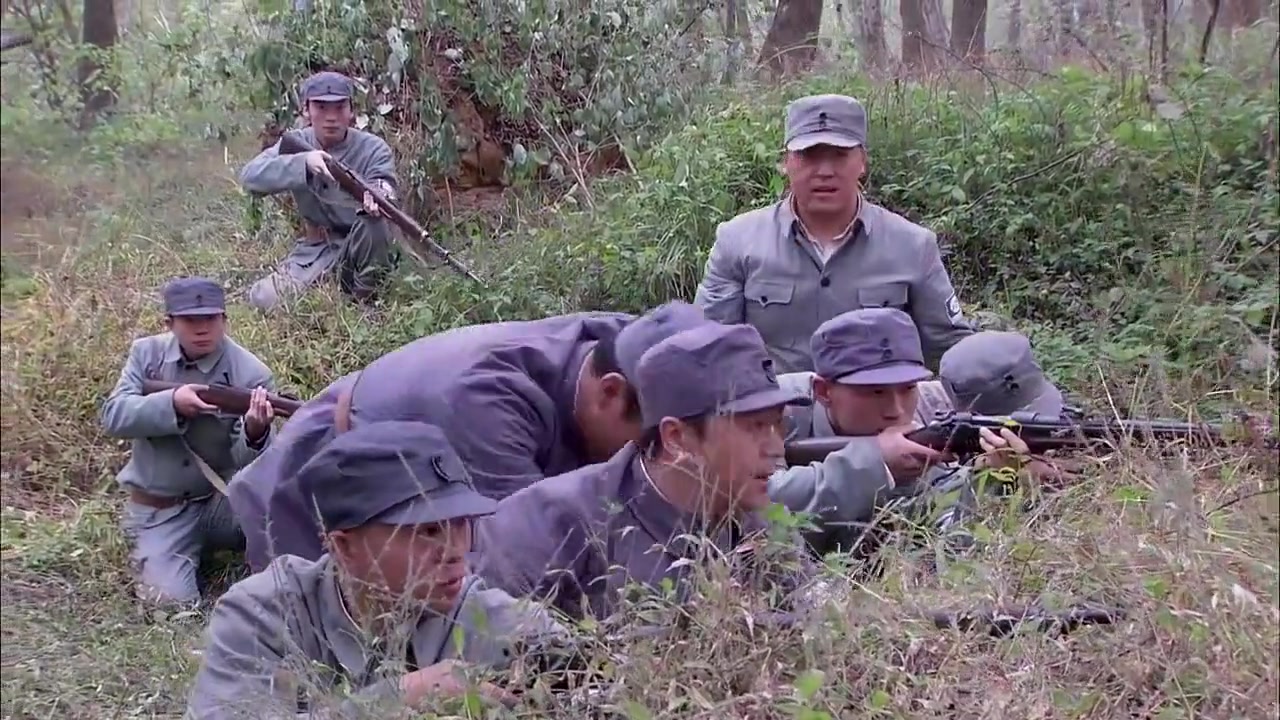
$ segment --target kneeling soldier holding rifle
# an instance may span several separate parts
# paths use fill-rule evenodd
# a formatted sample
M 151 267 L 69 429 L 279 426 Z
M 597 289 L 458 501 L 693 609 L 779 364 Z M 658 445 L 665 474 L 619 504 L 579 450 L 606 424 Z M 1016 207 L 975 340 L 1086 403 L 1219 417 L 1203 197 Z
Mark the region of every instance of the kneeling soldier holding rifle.
M 275 386 L 271 372 L 257 357 L 226 336 L 225 296 L 222 287 L 204 278 L 178 278 L 167 285 L 163 292 L 168 332 L 135 340 L 115 388 L 101 409 L 101 423 L 109 436 L 132 439 L 132 456 L 117 478 L 129 494 L 121 524 L 133 547 L 131 554 L 141 597 L 158 602 L 194 603 L 200 599 L 196 573 L 202 551 L 243 546 L 243 538 L 222 492 L 226 481 L 268 445 L 274 413 L 267 392 Z M 199 396 L 212 383 L 253 389 L 246 412 L 241 416 L 223 414 Z M 148 393 L 147 382 L 172 383 L 172 389 Z

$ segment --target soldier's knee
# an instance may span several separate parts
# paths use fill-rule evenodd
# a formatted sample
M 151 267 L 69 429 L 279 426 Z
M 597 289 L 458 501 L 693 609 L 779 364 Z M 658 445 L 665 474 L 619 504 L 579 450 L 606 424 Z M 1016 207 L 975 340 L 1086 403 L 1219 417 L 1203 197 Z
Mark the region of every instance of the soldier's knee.
M 250 287 L 248 294 L 248 304 L 263 312 L 270 312 L 282 304 L 282 299 L 277 276 L 273 274 L 257 281 Z
M 136 553 L 133 559 L 134 571 L 135 595 L 145 603 L 153 605 L 190 605 L 198 603 L 201 598 L 197 577 L 197 558 L 172 553 L 150 552 L 146 553 Z

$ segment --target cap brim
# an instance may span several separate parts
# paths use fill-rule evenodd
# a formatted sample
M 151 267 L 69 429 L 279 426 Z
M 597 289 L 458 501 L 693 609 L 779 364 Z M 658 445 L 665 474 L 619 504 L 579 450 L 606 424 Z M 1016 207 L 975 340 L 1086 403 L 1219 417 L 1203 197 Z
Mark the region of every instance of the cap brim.
M 806 394 L 799 390 L 780 387 L 752 394 L 724 404 L 720 406 L 720 414 L 741 413 L 747 413 L 782 406 L 805 406 L 813 404 L 811 398 Z
M 436 523 L 454 519 L 489 515 L 496 511 L 497 501 L 482 495 L 467 485 L 455 484 L 440 492 L 417 495 L 371 518 L 369 522 L 388 525 L 407 526 Z
M 204 306 L 206 307 L 200 307 L 187 309 L 166 313 L 172 316 L 205 316 L 225 314 L 226 310 L 225 307 Z
M 844 148 L 851 148 L 863 146 L 863 142 L 846 134 L 827 131 L 827 132 L 810 133 L 794 138 L 786 143 L 786 150 L 791 151 L 800 151 L 821 145 L 826 145 Z
M 308 97 L 306 101 L 336 102 L 346 100 L 350 100 L 350 95 L 326 94 L 324 95 L 320 95 Z
M 842 376 L 836 379 L 837 384 L 850 385 L 896 385 L 912 383 L 927 380 L 933 377 L 933 373 L 924 366 L 912 363 L 902 363 L 859 371 Z

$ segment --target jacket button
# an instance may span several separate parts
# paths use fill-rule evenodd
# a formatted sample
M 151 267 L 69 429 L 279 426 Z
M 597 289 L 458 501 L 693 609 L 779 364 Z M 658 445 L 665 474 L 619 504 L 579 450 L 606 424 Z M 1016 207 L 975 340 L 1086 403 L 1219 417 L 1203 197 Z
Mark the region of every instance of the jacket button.
M 766 296 L 762 295 L 760 299 L 762 304 L 764 304 L 768 302 L 769 298 Z
M 182 462 L 182 466 L 186 467 L 190 466 L 190 460 L 185 458 Z
M 829 277 L 822 277 L 820 281 L 820 287 L 828 287 L 831 281 Z

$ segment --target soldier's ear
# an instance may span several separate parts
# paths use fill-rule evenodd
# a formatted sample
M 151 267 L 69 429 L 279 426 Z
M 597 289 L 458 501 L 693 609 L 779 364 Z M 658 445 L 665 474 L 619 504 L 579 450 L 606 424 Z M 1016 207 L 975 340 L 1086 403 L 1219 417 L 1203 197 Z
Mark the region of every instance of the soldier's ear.
M 660 422 L 658 430 L 662 448 L 665 453 L 674 462 L 691 454 L 686 450 L 689 444 L 689 429 L 686 423 L 672 417 L 666 417 Z
M 625 402 L 627 394 L 628 384 L 627 380 L 619 373 L 610 372 L 606 374 L 598 380 L 600 391 L 600 398 L 603 403 L 619 401 Z
M 831 402 L 831 383 L 823 377 L 814 375 L 812 390 L 814 400 L 823 405 L 829 407 Z

